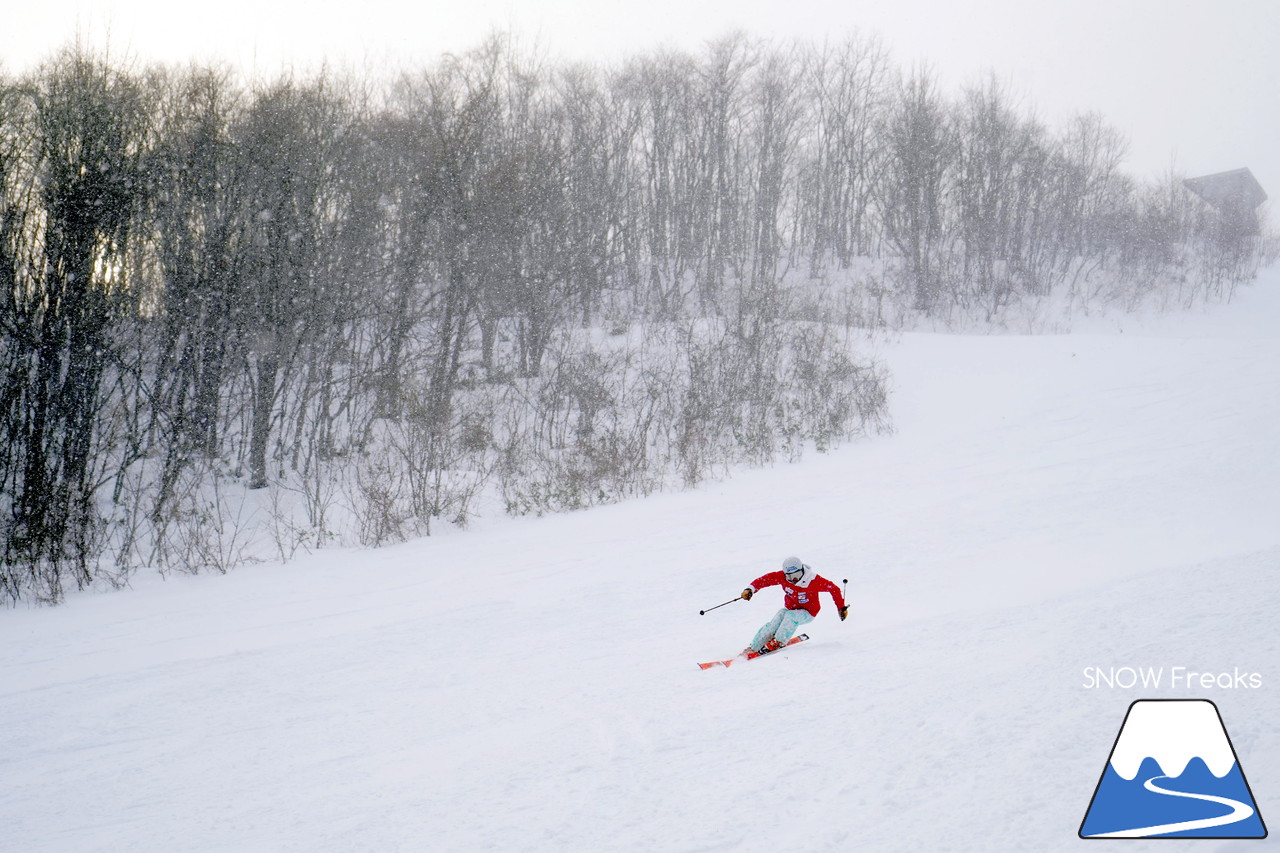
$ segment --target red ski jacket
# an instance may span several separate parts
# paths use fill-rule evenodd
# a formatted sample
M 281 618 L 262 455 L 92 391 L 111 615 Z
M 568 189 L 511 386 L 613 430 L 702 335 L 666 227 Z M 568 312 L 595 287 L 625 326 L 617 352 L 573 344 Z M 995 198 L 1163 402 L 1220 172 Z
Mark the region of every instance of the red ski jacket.
M 750 586 L 754 592 L 771 586 L 782 585 L 785 595 L 784 601 L 786 609 L 794 610 L 803 609 L 816 617 L 820 610 L 819 593 L 824 591 L 830 593 L 838 609 L 845 607 L 845 602 L 839 587 L 827 579 L 815 574 L 806 586 L 799 586 L 789 583 L 782 571 L 775 571 L 762 576 L 751 582 Z

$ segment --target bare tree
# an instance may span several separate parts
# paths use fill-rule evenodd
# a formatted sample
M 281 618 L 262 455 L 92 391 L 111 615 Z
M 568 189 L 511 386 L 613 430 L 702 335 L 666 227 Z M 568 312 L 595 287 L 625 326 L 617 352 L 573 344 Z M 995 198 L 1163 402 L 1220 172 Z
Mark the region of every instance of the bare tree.
M 907 284 L 911 289 L 914 307 L 927 312 L 934 308 L 942 297 L 944 282 L 943 249 L 948 237 L 944 194 L 950 172 L 954 166 L 954 138 L 947 107 L 938 92 L 935 75 L 928 68 L 918 68 L 899 82 L 882 127 L 883 151 L 879 177 L 879 207 L 887 238 L 902 259 Z
M 234 131 L 239 152 L 240 184 L 244 189 L 240 213 L 241 266 L 240 303 L 232 310 L 243 337 L 250 381 L 250 417 L 248 428 L 249 488 L 266 487 L 268 446 L 282 388 L 290 382 L 301 353 L 341 322 L 342 302 L 319 274 L 326 220 L 333 216 L 336 180 L 332 160 L 337 139 L 345 132 L 347 117 L 340 99 L 323 77 L 308 85 L 284 79 L 259 94 Z
M 167 96 L 161 106 L 158 145 L 149 167 L 155 258 L 160 278 L 155 290 L 154 326 L 158 327 L 153 367 L 146 379 L 154 388 L 151 400 L 151 433 L 164 460 L 152 512 L 163 515 L 184 467 L 198 454 L 211 458 L 218 456 L 220 432 L 219 404 L 224 394 L 229 353 L 240 346 L 233 321 L 242 282 L 239 269 L 238 155 L 230 137 L 230 127 L 240 108 L 239 93 L 227 72 L 193 68 L 166 81 Z
M 81 585 L 92 581 L 93 541 L 100 521 L 95 494 L 114 460 L 97 427 L 105 374 L 116 352 L 111 330 L 118 317 L 132 309 L 127 254 L 144 193 L 143 160 L 152 143 L 151 102 L 140 81 L 83 52 L 68 49 L 5 98 L 9 125 L 4 136 L 5 243 L 4 286 L 5 372 L 4 431 L 10 443 L 3 491 L 13 497 L 4 531 L 4 586 L 11 597 L 27 582 L 55 601 L 61 596 L 64 572 Z
M 887 54 L 874 38 L 853 37 L 834 47 L 826 46 L 808 54 L 805 61 L 806 97 L 811 103 L 813 130 L 798 181 L 796 249 L 808 251 L 810 271 L 814 277 L 831 262 L 847 269 L 855 256 L 870 256 L 873 244 L 873 192 L 878 141 L 876 134 L 887 93 L 888 67 Z

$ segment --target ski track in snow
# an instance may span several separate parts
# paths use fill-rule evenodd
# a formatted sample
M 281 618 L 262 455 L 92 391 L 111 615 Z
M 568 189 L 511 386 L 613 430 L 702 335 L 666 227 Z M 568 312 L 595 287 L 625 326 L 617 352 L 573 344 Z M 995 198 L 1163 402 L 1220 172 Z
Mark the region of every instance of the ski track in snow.
M 1212 795 L 1181 792 L 1160 787 L 1155 783 L 1159 780 L 1170 777 L 1158 776 L 1145 781 L 1143 787 L 1154 793 L 1215 803 L 1229 807 L 1233 810 L 1228 814 L 1212 818 L 1184 821 L 1128 830 L 1092 835 L 1087 837 L 1100 839 L 1113 838 L 1134 838 L 1226 826 L 1250 818 L 1254 813 L 1254 809 L 1248 805 L 1233 799 Z
M 1064 337 L 907 335 L 877 348 L 893 372 L 895 433 L 684 492 L 545 519 L 482 519 L 471 529 L 375 551 L 334 550 L 222 576 L 138 578 L 126 593 L 75 595 L 61 608 L 0 611 L 0 851 L 243 851 L 1019 851 L 1069 850 L 1125 710 L 1133 698 L 1210 698 L 1219 704 L 1262 814 L 1280 813 L 1280 742 L 1273 683 L 1280 675 L 1280 524 L 1280 276 L 1273 274 L 1226 305 Z M 774 590 L 699 617 L 794 552 L 831 580 L 850 579 L 851 618 L 842 624 L 827 600 L 804 645 L 744 665 L 700 671 L 693 663 L 734 654 L 781 603 Z M 1259 690 L 1084 689 L 1086 665 L 1260 671 Z M 1160 842 L 1132 841 L 1126 851 L 1163 850 Z

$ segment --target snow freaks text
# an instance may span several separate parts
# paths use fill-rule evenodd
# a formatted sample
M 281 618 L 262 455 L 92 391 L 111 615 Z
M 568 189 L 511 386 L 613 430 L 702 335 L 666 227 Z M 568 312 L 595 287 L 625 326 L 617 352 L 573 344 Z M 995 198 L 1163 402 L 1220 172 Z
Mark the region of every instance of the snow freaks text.
M 1101 667 L 1089 666 L 1083 669 L 1083 687 L 1087 689 L 1112 688 L 1127 689 L 1139 687 L 1146 689 L 1160 688 L 1213 690 L 1260 689 L 1263 685 L 1262 675 L 1257 672 L 1246 672 L 1235 666 L 1231 671 L 1201 672 L 1184 666 L 1162 667 L 1144 667 L 1122 666 Z

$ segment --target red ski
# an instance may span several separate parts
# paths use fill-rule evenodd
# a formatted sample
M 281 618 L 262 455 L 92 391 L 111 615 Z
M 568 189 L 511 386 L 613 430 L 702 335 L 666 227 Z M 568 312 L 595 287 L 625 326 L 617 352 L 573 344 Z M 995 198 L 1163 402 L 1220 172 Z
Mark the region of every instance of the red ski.
M 704 670 L 719 666 L 727 667 L 731 666 L 734 662 L 742 660 L 751 660 L 772 653 L 771 652 L 745 652 L 732 659 L 724 660 L 718 660 L 702 663 L 697 663 L 699 667 Z M 799 634 L 788 641 L 782 648 L 784 648 L 794 645 L 809 639 L 807 634 Z

